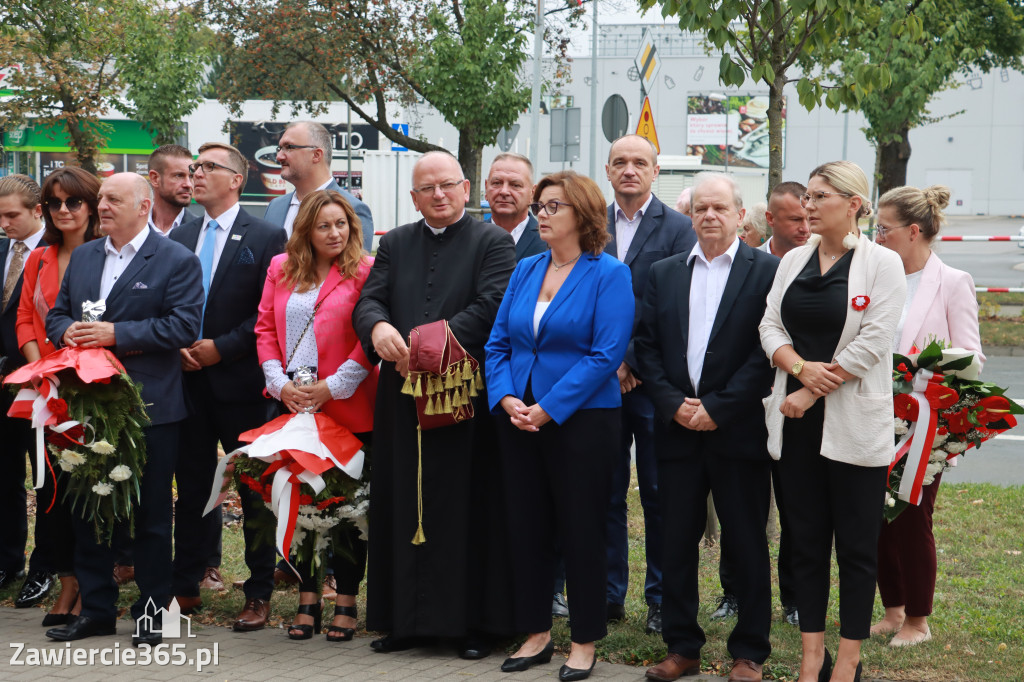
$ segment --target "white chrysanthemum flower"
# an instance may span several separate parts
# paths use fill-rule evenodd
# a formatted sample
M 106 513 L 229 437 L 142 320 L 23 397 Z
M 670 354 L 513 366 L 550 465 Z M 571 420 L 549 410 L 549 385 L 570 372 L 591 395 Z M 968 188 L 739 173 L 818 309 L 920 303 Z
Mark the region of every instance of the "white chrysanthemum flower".
M 131 469 L 126 465 L 122 464 L 115 467 L 110 471 L 109 476 L 110 479 L 116 482 L 126 481 L 133 475 Z
M 329 547 L 330 541 L 328 536 L 324 535 L 318 534 L 314 545 L 314 551 L 319 553 L 325 550 Z
M 969 444 L 957 441 L 946 443 L 944 449 L 948 452 L 954 454 L 958 454 L 964 452 L 968 447 Z
M 894 430 L 896 435 L 898 436 L 906 434 L 909 430 L 907 422 L 899 418 L 894 418 Z
M 114 490 L 114 486 L 107 482 L 101 482 L 92 486 L 92 491 L 98 495 L 102 496 L 106 496 L 111 494 Z
M 294 531 L 291 546 L 291 552 L 297 552 L 301 546 L 305 539 L 306 535 L 306 531 L 300 528 L 296 528 Z
M 885 503 L 887 507 L 894 507 L 896 503 L 896 499 L 887 492 L 885 498 Z
M 933 449 L 929 458 L 929 462 L 944 462 L 947 458 L 949 453 L 945 450 L 941 449 Z
M 842 244 L 844 248 L 852 250 L 856 248 L 859 242 L 859 236 L 852 232 L 849 232 L 843 239 Z
M 99 440 L 90 445 L 90 449 L 94 452 L 101 455 L 108 455 L 115 452 L 115 448 L 107 440 Z
M 81 454 L 75 451 L 69 449 L 65 449 L 61 451 L 59 459 L 59 464 L 64 471 L 68 472 L 72 471 L 75 467 L 82 465 L 86 462 L 86 458 Z
M 948 433 L 943 434 L 937 433 L 934 440 L 933 444 L 936 448 L 946 442 L 949 436 Z

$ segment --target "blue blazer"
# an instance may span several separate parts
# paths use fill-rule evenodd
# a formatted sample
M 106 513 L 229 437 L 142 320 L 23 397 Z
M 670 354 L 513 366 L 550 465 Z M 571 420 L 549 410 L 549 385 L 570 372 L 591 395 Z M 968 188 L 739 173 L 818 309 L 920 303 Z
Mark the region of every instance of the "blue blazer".
M 368 206 L 342 187 L 333 179 L 326 189 L 339 192 L 352 207 L 360 220 L 363 233 L 364 250 L 371 252 L 374 232 L 374 225 L 372 215 Z M 269 203 L 265 212 L 264 220 L 278 227 L 283 227 L 295 191 L 276 198 Z
M 171 423 L 186 418 L 179 349 L 191 345 L 198 337 L 204 297 L 201 266 L 197 256 L 181 245 L 152 231 L 107 296 L 103 321 L 114 322 L 116 345 L 110 349 L 121 361 L 131 378 L 142 385 L 141 393 L 153 425 Z M 99 300 L 100 282 L 104 266 L 106 237 L 84 243 L 73 251 L 56 302 L 46 318 L 47 337 L 59 348 L 63 346 L 63 335 L 67 328 L 82 317 L 81 302 Z
M 629 269 L 610 255 L 583 254 L 542 316 L 536 338 L 533 329 L 534 313 L 543 280 L 551 259 L 550 251 L 520 261 L 513 273 L 486 346 L 487 387 L 491 412 L 499 413 L 501 399 L 510 394 L 522 400 L 528 383 L 537 402 L 556 423 L 562 424 L 579 409 L 620 407 L 621 393 L 616 371 L 622 362 L 632 332 L 634 306 Z

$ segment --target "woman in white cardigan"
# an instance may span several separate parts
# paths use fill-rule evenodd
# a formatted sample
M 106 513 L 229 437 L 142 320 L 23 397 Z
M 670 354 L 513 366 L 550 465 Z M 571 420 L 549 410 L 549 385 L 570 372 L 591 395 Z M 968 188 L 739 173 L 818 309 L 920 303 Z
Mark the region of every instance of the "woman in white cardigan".
M 907 290 L 900 257 L 868 240 L 858 229 L 858 219 L 870 213 L 867 178 L 857 165 L 842 161 L 824 164 L 813 171 L 801 203 L 806 208 L 813 236 L 806 244 L 788 253 L 780 264 L 760 328 L 762 346 L 777 370 L 772 396 L 765 400 L 770 455 L 780 461 L 779 472 L 794 549 L 793 561 L 803 649 L 799 682 L 860 680 L 860 641 L 869 637 L 876 571 L 877 538 L 882 519 L 886 472 L 893 450 L 893 411 L 891 377 L 892 342 Z M 833 536 L 840 570 L 840 642 L 834 669 L 824 641 Z

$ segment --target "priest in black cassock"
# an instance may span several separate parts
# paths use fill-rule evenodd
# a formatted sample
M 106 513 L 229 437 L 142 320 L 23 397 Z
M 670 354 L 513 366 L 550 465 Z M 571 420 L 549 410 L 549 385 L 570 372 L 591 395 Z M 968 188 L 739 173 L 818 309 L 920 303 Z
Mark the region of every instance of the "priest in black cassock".
M 446 152 L 427 152 L 413 168 L 412 201 L 424 219 L 392 229 L 382 237 L 374 264 L 353 313 L 353 324 L 371 361 L 382 360 L 375 415 L 367 591 L 367 629 L 388 634 L 370 644 L 376 652 L 390 652 L 417 646 L 434 637 L 454 642 L 463 658 L 482 658 L 490 653 L 485 635 L 511 633 L 511 587 L 500 582 L 506 574 L 504 521 L 490 491 L 500 490 L 496 447 L 490 427 L 485 390 L 474 400 L 476 416 L 471 420 L 422 432 L 422 519 L 425 543 L 412 544 L 418 525 L 417 492 L 417 416 L 413 397 L 400 393 L 409 364 L 408 338 L 413 327 L 445 318 L 458 341 L 483 366 L 485 344 L 516 261 L 513 237 L 500 227 L 475 220 L 464 212 L 470 189 L 457 160 Z

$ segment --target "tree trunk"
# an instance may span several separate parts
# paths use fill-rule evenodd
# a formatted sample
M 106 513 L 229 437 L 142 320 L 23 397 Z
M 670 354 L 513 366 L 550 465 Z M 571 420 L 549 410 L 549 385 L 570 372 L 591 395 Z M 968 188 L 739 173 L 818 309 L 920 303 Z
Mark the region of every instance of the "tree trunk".
M 480 209 L 481 189 L 480 183 L 482 159 L 482 151 L 475 141 L 476 136 L 471 129 L 459 130 L 459 138 L 458 159 L 465 178 L 470 181 L 470 198 L 466 209 L 475 217 L 479 218 L 482 214 Z
M 900 139 L 880 146 L 879 181 L 879 193 L 883 194 L 891 189 L 905 185 L 908 165 L 911 154 L 911 147 L 909 141 L 909 130 L 908 126 L 903 126 L 898 132 Z
M 782 112 L 784 107 L 783 88 L 785 80 L 784 74 L 776 74 L 774 81 L 769 88 L 768 124 L 769 128 L 769 162 L 768 185 L 765 201 L 767 200 L 775 186 L 782 182 L 782 157 L 783 153 L 782 146 Z

